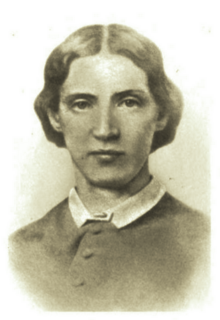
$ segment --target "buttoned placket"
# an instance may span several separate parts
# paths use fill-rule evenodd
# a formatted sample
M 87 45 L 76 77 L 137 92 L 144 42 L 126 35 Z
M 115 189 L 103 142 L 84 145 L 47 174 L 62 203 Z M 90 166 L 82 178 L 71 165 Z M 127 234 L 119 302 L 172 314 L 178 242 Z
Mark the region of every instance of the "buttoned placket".
M 80 242 L 78 248 L 78 249 L 74 258 L 72 262 L 70 270 L 71 276 L 71 281 L 73 286 L 75 287 L 79 287 L 84 285 L 85 284 L 85 280 L 82 274 L 81 268 L 80 264 L 83 263 L 83 261 L 80 262 L 81 258 L 83 258 L 83 260 L 92 258 L 95 254 L 94 249 L 88 247 L 83 249 L 84 250 L 79 253 L 80 247 Z M 88 232 L 94 235 L 98 234 L 102 231 L 103 227 L 102 226 L 99 222 L 103 222 L 110 223 L 113 217 L 113 213 L 108 213 L 104 212 L 102 213 L 97 213 L 93 215 L 95 219 L 88 219 L 84 225 L 82 228 L 86 225 L 86 223 L 93 222 L 97 222 L 97 224 L 95 223 L 92 227 L 92 229 L 87 231 L 85 234 Z M 83 239 L 82 237 L 81 242 Z

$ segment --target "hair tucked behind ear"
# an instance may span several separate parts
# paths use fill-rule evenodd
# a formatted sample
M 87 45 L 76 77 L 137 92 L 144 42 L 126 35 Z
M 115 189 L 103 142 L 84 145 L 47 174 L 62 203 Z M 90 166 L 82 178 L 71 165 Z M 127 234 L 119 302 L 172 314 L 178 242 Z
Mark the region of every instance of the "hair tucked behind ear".
M 155 132 L 151 149 L 151 153 L 162 147 L 170 143 L 174 140 L 176 134 L 177 128 L 181 119 L 183 107 L 183 100 L 182 95 L 179 89 L 167 78 L 166 83 L 167 88 L 166 89 L 167 92 L 164 98 L 164 100 L 159 97 L 155 99 L 159 105 L 159 106 L 164 105 L 160 109 L 162 113 L 167 113 L 168 117 L 167 123 L 164 129 L 160 131 Z
M 53 142 L 60 147 L 65 147 L 65 142 L 62 133 L 55 131 L 51 125 L 48 116 L 48 109 L 58 111 L 61 87 L 67 77 L 71 63 L 77 58 L 95 55 L 101 51 L 103 46 L 107 47 L 109 53 L 121 55 L 126 57 L 133 61 L 133 63 L 144 71 L 147 77 L 149 87 L 155 101 L 159 107 L 159 114 L 162 116 L 166 114 L 168 118 L 167 126 L 161 131 L 157 131 L 154 136 L 151 152 L 153 152 L 159 148 L 172 142 L 175 137 L 176 131 L 181 118 L 183 106 L 182 96 L 178 88 L 169 80 L 164 71 L 162 55 L 157 46 L 151 41 L 130 28 L 122 25 L 113 24 L 106 27 L 101 25 L 88 26 L 78 30 L 71 35 L 59 46 L 53 51 L 46 62 L 45 71 L 45 84 L 43 89 L 35 101 L 35 110 L 41 121 L 43 128 L 48 140 Z

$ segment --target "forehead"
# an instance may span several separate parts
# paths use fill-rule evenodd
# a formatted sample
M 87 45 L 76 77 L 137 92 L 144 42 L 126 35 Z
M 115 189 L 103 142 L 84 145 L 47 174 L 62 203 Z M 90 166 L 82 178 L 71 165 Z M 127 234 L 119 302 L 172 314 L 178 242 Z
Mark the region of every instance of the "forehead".
M 71 63 L 68 76 L 62 87 L 62 93 L 68 92 L 66 93 L 77 91 L 77 92 L 84 91 L 92 91 L 93 93 L 97 93 L 103 90 L 107 89 L 112 92 L 116 91 L 133 90 L 142 90 L 149 92 L 147 77 L 144 71 L 138 67 L 129 59 L 123 56 L 107 54 L 99 54 L 99 55 L 80 58 Z

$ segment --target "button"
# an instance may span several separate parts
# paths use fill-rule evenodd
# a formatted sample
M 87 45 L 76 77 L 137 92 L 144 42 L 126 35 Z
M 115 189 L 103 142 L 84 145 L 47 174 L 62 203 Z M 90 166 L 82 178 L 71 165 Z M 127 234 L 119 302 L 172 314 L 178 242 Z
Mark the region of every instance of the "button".
M 82 256 L 85 258 L 88 258 L 92 256 L 93 255 L 93 251 L 91 249 L 87 248 L 82 252 Z

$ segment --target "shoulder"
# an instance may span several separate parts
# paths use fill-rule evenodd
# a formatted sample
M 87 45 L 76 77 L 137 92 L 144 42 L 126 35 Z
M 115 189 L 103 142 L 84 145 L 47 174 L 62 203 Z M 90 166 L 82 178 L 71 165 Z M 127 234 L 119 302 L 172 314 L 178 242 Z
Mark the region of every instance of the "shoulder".
M 208 215 L 198 210 L 192 208 L 182 202 L 166 192 L 165 194 L 159 202 L 153 209 L 151 215 L 157 219 L 162 221 L 161 222 L 169 224 L 170 226 L 174 225 L 175 227 L 179 226 L 179 230 L 184 229 L 192 230 L 194 234 L 202 232 L 204 237 L 205 234 L 210 232 L 210 219 Z
M 54 230 L 59 226 L 58 221 L 59 221 L 63 220 L 66 214 L 68 207 L 68 199 L 65 199 L 56 206 L 53 208 L 45 215 L 40 219 L 29 224 L 21 228 L 9 236 L 9 243 L 14 244 L 14 243 L 29 242 L 38 242 L 42 240 L 48 232 L 48 231 L 52 232 Z
M 37 292 L 47 291 L 51 284 L 53 278 L 60 269 L 65 268 L 71 253 L 72 244 L 77 235 L 76 228 L 74 221 L 69 210 L 68 199 L 65 199 L 40 219 L 20 229 L 12 234 L 9 238 L 9 267 L 19 286 L 25 292 L 29 293 L 34 296 L 39 294 Z M 59 267 L 61 263 L 62 268 Z
M 160 219 L 159 228 L 163 242 L 169 243 L 169 257 L 176 264 L 181 263 L 179 276 L 185 274 L 189 288 L 190 298 L 193 301 L 197 299 L 198 301 L 205 298 L 209 289 L 210 283 L 210 243 L 211 225 L 209 216 L 198 210 L 196 210 L 183 203 L 171 195 L 166 193 L 158 204 L 158 208 L 155 208 L 159 221 Z
M 205 240 L 209 239 L 210 231 L 210 217 L 202 212 L 198 210 L 192 208 L 182 202 L 166 192 L 159 202 L 149 211 L 143 216 L 139 219 L 134 222 L 130 225 L 130 229 L 142 228 L 155 233 L 166 234 L 166 237 L 173 238 L 174 241 L 180 239 L 181 237 L 185 239 L 186 242 L 191 240 L 194 242 L 200 239 L 204 242 Z
M 65 250 L 66 246 L 68 246 L 69 241 L 73 236 L 76 232 L 76 227 L 73 219 L 69 210 L 67 198 L 60 203 L 52 209 L 44 216 L 40 219 L 23 227 L 12 234 L 9 238 L 9 256 L 11 264 L 18 264 L 19 260 L 23 265 L 22 261 L 33 260 L 33 261 L 47 255 L 53 255 L 59 251 Z
M 161 232 L 168 233 L 167 237 L 171 238 L 180 245 L 182 249 L 190 254 L 190 252 L 198 257 L 198 253 L 205 250 L 207 252 L 209 251 L 210 233 L 210 219 L 208 215 L 198 210 L 192 208 L 178 200 L 168 193 L 166 193 L 156 207 L 152 210 L 151 215 L 156 221 L 158 227 Z
M 207 296 L 210 284 L 210 219 L 207 215 L 186 205 L 168 193 L 165 194 L 156 206 L 146 213 L 139 225 L 139 234 L 142 234 L 143 241 L 141 245 L 151 250 L 153 256 L 156 261 L 155 265 L 155 269 L 160 271 L 158 277 L 162 283 L 165 282 L 167 287 L 173 283 L 173 288 L 177 287 L 179 291 L 190 303 L 203 301 Z
M 209 267 L 210 243 L 210 229 L 211 229 L 209 216 L 198 210 L 192 208 L 178 200 L 168 193 L 165 193 L 164 195 L 157 205 L 148 212 L 139 223 L 139 226 L 144 229 L 144 233 L 146 237 L 150 234 L 155 243 L 156 246 L 168 254 L 175 262 L 177 256 L 181 256 L 190 263 L 200 264 Z

